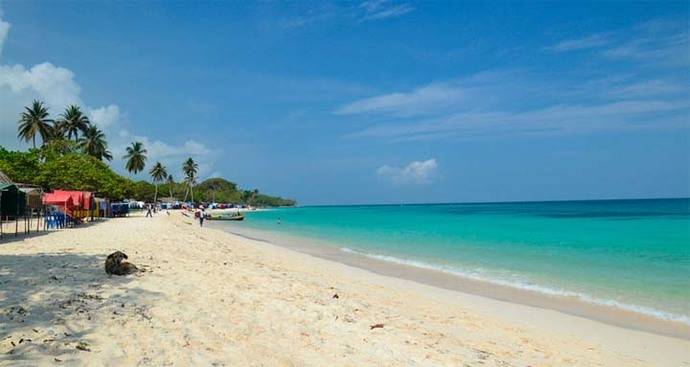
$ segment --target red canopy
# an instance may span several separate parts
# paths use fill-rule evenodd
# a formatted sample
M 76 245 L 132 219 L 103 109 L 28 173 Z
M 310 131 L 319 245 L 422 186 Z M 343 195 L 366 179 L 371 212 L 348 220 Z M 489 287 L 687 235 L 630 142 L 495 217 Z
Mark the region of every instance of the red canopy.
M 90 207 L 90 203 L 92 196 L 91 192 L 80 191 L 64 190 L 54 190 L 52 194 L 59 195 L 62 197 L 67 196 L 71 197 L 72 201 L 75 206 L 88 209 Z
M 69 193 L 65 192 L 55 192 L 51 193 L 44 193 L 42 199 L 44 204 L 49 205 L 57 205 L 62 206 L 67 208 L 71 208 L 75 206 L 74 201 L 72 197 Z
M 92 207 L 92 203 L 94 200 L 94 195 L 92 192 L 84 191 L 83 194 L 83 208 L 87 209 L 91 209 Z

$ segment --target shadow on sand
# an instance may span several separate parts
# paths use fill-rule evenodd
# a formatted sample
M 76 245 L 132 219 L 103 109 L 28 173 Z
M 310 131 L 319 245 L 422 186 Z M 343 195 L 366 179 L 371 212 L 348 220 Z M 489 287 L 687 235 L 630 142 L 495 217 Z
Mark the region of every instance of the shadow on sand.
M 31 358 L 53 362 L 68 361 L 78 357 L 78 353 L 87 353 L 94 347 L 89 340 L 89 334 L 98 327 L 99 319 L 105 317 L 132 316 L 144 322 L 151 322 L 144 300 L 159 298 L 161 294 L 127 286 L 136 276 L 119 277 L 106 275 L 103 267 L 105 256 L 94 256 L 75 254 L 40 253 L 24 255 L 0 255 L 0 366 L 4 360 L 29 365 L 40 362 Z

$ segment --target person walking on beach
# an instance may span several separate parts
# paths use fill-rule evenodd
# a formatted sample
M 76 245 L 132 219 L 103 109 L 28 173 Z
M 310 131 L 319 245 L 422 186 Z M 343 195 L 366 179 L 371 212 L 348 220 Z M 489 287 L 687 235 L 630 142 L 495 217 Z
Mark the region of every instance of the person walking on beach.
M 150 203 L 148 206 L 147 204 L 147 210 L 146 217 L 152 217 L 152 211 Z
M 203 227 L 203 223 L 205 215 L 205 210 L 203 206 L 200 206 L 199 217 L 200 228 L 201 227 Z

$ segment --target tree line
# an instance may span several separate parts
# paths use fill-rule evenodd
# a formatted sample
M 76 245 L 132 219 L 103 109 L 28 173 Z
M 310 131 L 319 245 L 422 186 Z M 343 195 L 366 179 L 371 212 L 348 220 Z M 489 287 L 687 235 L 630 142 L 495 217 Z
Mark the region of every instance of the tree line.
M 81 110 L 78 105 L 70 105 L 55 119 L 51 119 L 48 108 L 42 101 L 34 100 L 20 115 L 18 123 L 18 138 L 33 145 L 28 152 L 12 152 L 0 147 L 0 169 L 17 182 L 39 185 L 45 189 L 60 188 L 93 191 L 115 200 L 130 198 L 145 201 L 157 201 L 160 189 L 171 197 L 193 202 L 208 201 L 244 203 L 260 206 L 283 206 L 296 204 L 293 200 L 259 194 L 258 190 L 241 190 L 232 182 L 219 178 L 213 178 L 197 183 L 199 165 L 190 157 L 182 163 L 183 180 L 178 184 L 161 162 L 156 162 L 148 172 L 152 182 L 141 181 L 137 182 L 116 174 L 104 163 L 113 159 L 105 135 Z M 143 143 L 136 141 L 125 149 L 125 170 L 134 175 L 145 170 L 148 153 Z M 37 147 L 37 138 L 41 139 L 41 145 Z

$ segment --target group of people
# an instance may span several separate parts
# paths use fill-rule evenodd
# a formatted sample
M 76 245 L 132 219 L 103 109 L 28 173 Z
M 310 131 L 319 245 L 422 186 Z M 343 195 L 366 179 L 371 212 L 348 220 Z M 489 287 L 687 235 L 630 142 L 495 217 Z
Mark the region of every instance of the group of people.
M 206 215 L 206 212 L 204 206 L 199 206 L 195 212 L 195 218 L 199 220 L 200 227 L 203 227 L 203 223 Z M 153 212 L 154 214 L 157 210 L 156 206 L 152 204 L 146 204 L 145 208 L 147 211 L 145 217 L 153 217 Z M 167 211 L 168 215 L 170 215 L 169 211 L 168 213 Z
M 145 217 L 153 217 L 153 215 L 152 214 L 157 212 L 159 208 L 155 205 L 151 204 L 146 204 L 145 208 L 147 211 Z M 166 213 L 169 217 L 170 213 L 169 210 L 166 209 Z

